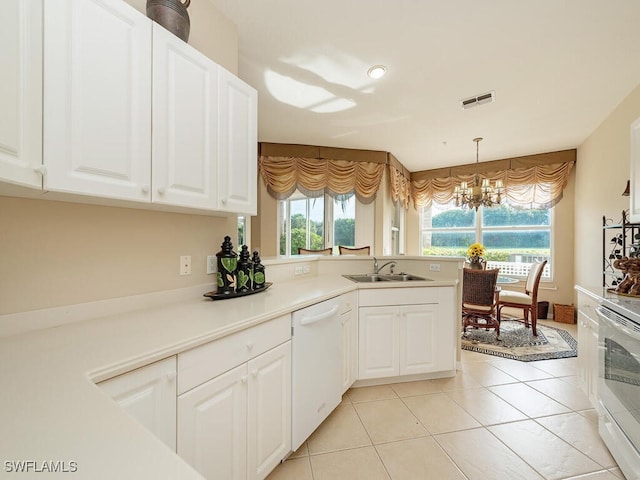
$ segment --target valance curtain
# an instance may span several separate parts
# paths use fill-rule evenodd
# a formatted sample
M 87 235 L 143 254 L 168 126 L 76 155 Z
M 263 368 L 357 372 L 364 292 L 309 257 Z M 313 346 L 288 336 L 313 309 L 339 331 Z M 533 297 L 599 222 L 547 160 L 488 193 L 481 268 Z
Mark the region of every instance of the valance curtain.
M 507 198 L 511 203 L 532 208 L 550 208 L 562 199 L 562 193 L 569 180 L 571 171 L 575 163 L 576 153 L 575 149 L 553 153 L 482 163 L 479 172 L 481 178 L 488 178 L 492 184 L 501 179 L 505 187 L 503 197 Z M 473 184 L 477 167 L 473 164 L 460 167 L 411 173 L 412 196 L 416 207 L 430 206 L 433 199 L 438 203 L 447 203 L 453 200 L 453 192 L 456 185 L 463 181 Z
M 354 192 L 360 202 L 369 203 L 374 200 L 381 183 L 387 162 L 387 153 L 383 152 L 283 144 L 272 144 L 260 143 L 259 170 L 269 193 L 276 199 L 286 199 L 298 190 L 308 197 L 318 197 L 324 194 L 339 198 Z
M 411 188 L 410 173 L 390 152 L 388 155 L 388 169 L 389 173 L 390 189 L 392 200 L 396 203 L 400 202 L 400 203 L 405 209 L 409 208 L 411 197 Z

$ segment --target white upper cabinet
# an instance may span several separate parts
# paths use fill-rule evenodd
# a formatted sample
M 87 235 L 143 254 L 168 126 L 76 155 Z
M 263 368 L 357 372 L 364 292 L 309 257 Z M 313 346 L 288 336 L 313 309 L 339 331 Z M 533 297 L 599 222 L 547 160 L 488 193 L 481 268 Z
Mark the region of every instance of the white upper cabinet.
M 215 210 L 217 206 L 216 183 L 218 146 L 218 66 L 208 58 L 182 41 L 162 27 L 154 23 L 153 28 L 153 132 L 152 136 L 153 180 L 152 199 L 153 203 L 185 206 Z
M 0 42 L 3 46 L 0 50 L 0 69 L 2 76 L 0 92 L 0 179 L 9 183 L 41 189 L 42 183 L 40 169 L 42 162 L 42 0 L 3 0 L 0 9 Z
M 231 212 L 237 212 L 252 215 L 257 215 L 257 93 L 254 89 L 220 66 L 219 88 L 220 106 L 219 113 L 220 143 L 219 156 L 220 160 L 218 169 L 219 209 Z
M 121 0 L 61 0 L 44 2 L 44 138 L 45 190 L 128 200 L 150 201 L 151 119 L 151 21 Z
M 155 23 L 122 0 L 3 0 L 0 4 L 0 40 L 4 40 L 0 55 L 3 78 L 0 88 L 0 194 L 36 195 L 46 190 L 48 198 L 113 205 L 137 206 L 192 213 L 230 213 L 257 214 L 257 94 L 255 90 L 186 43 Z

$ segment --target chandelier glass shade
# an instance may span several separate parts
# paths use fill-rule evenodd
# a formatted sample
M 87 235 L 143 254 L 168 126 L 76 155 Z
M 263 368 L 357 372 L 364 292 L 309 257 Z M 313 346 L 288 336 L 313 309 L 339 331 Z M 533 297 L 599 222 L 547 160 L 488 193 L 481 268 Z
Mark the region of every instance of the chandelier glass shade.
M 502 199 L 502 194 L 504 190 L 503 181 L 497 180 L 494 186 L 491 185 L 489 179 L 485 178 L 481 179 L 480 175 L 476 171 L 474 182 L 471 186 L 466 182 L 461 182 L 459 186 L 455 186 L 454 191 L 455 206 L 472 209 L 473 207 L 477 211 L 480 206 L 489 207 L 500 204 Z M 479 142 L 483 139 L 479 137 L 472 140 L 476 143 L 476 168 L 478 168 L 479 160 Z

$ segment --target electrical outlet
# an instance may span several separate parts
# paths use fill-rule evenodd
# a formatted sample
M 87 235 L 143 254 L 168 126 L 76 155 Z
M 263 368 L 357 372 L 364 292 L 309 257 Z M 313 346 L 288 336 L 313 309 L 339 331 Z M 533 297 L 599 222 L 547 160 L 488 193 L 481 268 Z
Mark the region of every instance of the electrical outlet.
M 440 264 L 429 264 L 429 270 L 435 272 L 439 272 L 440 270 Z
M 294 271 L 294 275 L 299 276 L 297 275 L 302 275 L 304 272 L 303 266 L 295 266 Z
M 181 276 L 190 275 L 191 275 L 191 256 L 181 256 L 180 259 L 180 269 L 179 271 Z
M 217 270 L 217 257 L 214 255 L 210 255 L 208 256 L 207 257 L 207 274 L 215 274 Z
M 310 273 L 311 269 L 310 265 L 304 265 L 303 269 L 303 273 L 306 274 Z

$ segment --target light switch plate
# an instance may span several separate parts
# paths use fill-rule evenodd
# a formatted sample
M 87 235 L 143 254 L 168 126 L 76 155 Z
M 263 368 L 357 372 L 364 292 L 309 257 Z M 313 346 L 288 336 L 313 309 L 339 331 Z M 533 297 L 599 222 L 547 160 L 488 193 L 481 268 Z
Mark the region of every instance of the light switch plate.
M 217 271 L 217 257 L 214 255 L 208 255 L 207 258 L 207 274 L 215 274 Z

